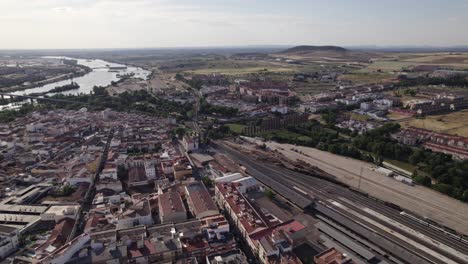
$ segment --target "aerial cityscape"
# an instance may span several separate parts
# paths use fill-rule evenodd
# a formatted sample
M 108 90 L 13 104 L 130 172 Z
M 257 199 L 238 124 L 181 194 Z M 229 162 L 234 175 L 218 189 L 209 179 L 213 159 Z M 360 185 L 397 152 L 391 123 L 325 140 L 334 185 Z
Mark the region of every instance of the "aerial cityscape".
M 35 264 L 95 263 L 258 264 L 447 264 L 468 263 L 468 30 L 468 2 L 461 0 L 445 1 L 429 0 L 425 6 L 416 1 L 329 1 L 295 0 L 291 1 L 201 0 L 135 0 L 17 1 L 0 1 L 2 29 L 0 48 L 0 263 Z

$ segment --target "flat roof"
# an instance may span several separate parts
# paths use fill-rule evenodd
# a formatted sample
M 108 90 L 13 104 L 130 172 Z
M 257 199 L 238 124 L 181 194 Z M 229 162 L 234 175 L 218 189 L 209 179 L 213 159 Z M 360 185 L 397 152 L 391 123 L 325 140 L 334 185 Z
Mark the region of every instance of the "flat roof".
M 49 207 L 44 213 L 59 215 L 65 215 L 64 211 L 69 208 L 73 208 L 75 213 L 80 207 L 79 205 L 53 205 Z
M 15 214 L 0 214 L 0 222 L 8 223 L 9 224 L 13 224 L 18 223 L 16 224 L 21 225 L 21 223 L 24 223 L 24 225 L 34 222 L 40 219 L 40 216 L 38 215 L 33 215 Z
M 20 214 L 23 213 L 35 213 L 40 214 L 47 210 L 48 206 L 36 205 L 20 205 L 0 204 L 0 212 L 16 212 Z
M 212 198 L 205 186 L 202 182 L 194 182 L 186 185 L 186 190 L 194 208 L 195 213 L 197 216 L 207 211 L 218 211 L 217 207 L 214 203 Z

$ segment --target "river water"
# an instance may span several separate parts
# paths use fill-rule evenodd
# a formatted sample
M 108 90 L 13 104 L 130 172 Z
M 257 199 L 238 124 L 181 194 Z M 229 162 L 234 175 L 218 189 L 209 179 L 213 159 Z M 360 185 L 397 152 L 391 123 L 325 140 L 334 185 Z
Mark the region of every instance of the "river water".
M 73 79 L 80 87 L 79 89 L 60 92 L 60 94 L 72 95 L 83 94 L 88 94 L 92 91 L 94 86 L 106 86 L 110 85 L 112 81 L 118 81 L 120 78 L 116 75 L 134 74 L 133 78 L 139 78 L 145 80 L 148 78 L 151 72 L 138 67 L 129 66 L 97 59 L 79 59 L 67 57 L 56 57 L 49 56 L 44 58 L 61 60 L 62 59 L 76 60 L 78 64 L 86 66 L 92 69 L 92 71 L 83 76 L 74 78 Z M 12 92 L 10 94 L 21 95 L 27 95 L 35 93 L 43 93 L 51 90 L 57 87 L 66 85 L 71 83 L 71 79 L 59 81 L 20 91 Z M 6 109 L 12 109 L 20 107 L 24 103 L 28 103 L 29 99 L 24 101 L 13 103 L 6 105 L 0 105 L 0 111 Z M 126 67 L 126 69 L 111 69 L 111 67 Z M 58 94 L 56 93 L 48 93 L 48 95 Z
M 114 70 L 110 71 L 110 67 L 125 67 L 126 65 L 108 62 L 100 59 L 78 59 L 66 57 L 46 57 L 44 58 L 77 60 L 78 64 L 89 67 L 93 70 L 86 75 L 79 77 L 73 78 L 73 81 L 77 83 L 80 87 L 79 89 L 60 92 L 62 94 L 81 94 L 79 93 L 89 94 L 92 90 L 94 86 L 106 86 L 110 85 L 112 81 L 116 81 L 120 79 L 117 75 L 120 74 L 120 75 L 134 73 L 134 78 L 138 78 L 146 80 L 150 74 L 150 72 L 141 68 L 129 66 L 125 69 Z M 42 86 L 14 92 L 11 94 L 22 95 L 26 95 L 34 93 L 41 93 L 49 91 L 56 87 L 66 85 L 71 83 L 70 79 L 47 84 Z

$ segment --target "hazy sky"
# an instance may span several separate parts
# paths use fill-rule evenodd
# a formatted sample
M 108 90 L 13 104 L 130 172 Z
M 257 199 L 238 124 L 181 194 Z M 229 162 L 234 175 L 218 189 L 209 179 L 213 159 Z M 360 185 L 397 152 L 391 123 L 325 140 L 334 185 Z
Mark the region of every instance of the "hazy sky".
M 0 0 L 0 49 L 47 48 L 119 48 L 164 47 L 227 46 L 252 45 L 296 45 L 300 44 L 325 45 L 468 45 L 468 0 Z

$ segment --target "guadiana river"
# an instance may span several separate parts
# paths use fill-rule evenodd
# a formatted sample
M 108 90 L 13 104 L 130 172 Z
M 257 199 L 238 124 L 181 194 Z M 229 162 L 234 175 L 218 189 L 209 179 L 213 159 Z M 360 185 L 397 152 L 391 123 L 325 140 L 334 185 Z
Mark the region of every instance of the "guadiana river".
M 118 76 L 129 74 L 134 74 L 133 78 L 138 78 L 146 80 L 151 73 L 151 72 L 138 67 L 129 66 L 97 59 L 79 59 L 67 57 L 55 56 L 48 56 L 43 58 L 62 60 L 60 59 L 76 60 L 78 64 L 86 66 L 92 69 L 92 71 L 83 76 L 74 78 L 73 81 L 80 85 L 79 89 L 65 91 L 59 93 L 61 94 L 74 95 L 83 93 L 84 94 L 89 94 L 92 90 L 94 86 L 106 86 L 110 85 L 112 81 L 116 81 L 120 79 Z M 11 94 L 20 95 L 27 95 L 35 93 L 42 93 L 47 92 L 57 87 L 66 85 L 71 83 L 71 79 L 51 83 L 21 91 L 11 92 Z M 12 103 L 5 105 L 0 105 L 0 110 L 19 108 L 21 104 L 30 102 L 26 99 L 25 101 Z M 48 95 L 58 94 L 56 93 L 48 93 Z
M 133 73 L 135 78 L 147 79 L 151 72 L 140 68 L 114 63 L 113 63 L 98 59 L 80 59 L 65 57 L 45 57 L 45 58 L 61 60 L 62 59 L 76 60 L 78 64 L 86 66 L 93 70 L 84 76 L 74 78 L 73 81 L 77 83 L 80 87 L 79 89 L 60 92 L 63 94 L 77 94 L 84 93 L 89 94 L 92 90 L 94 86 L 105 86 L 110 85 L 112 81 L 116 81 L 120 79 L 117 75 L 129 74 Z M 49 91 L 56 87 L 70 84 L 71 80 L 69 79 L 48 84 L 41 86 L 20 91 L 13 92 L 12 94 L 21 95 L 26 95 L 34 93 L 41 93 Z M 110 69 L 113 67 L 127 67 L 124 69 Z

